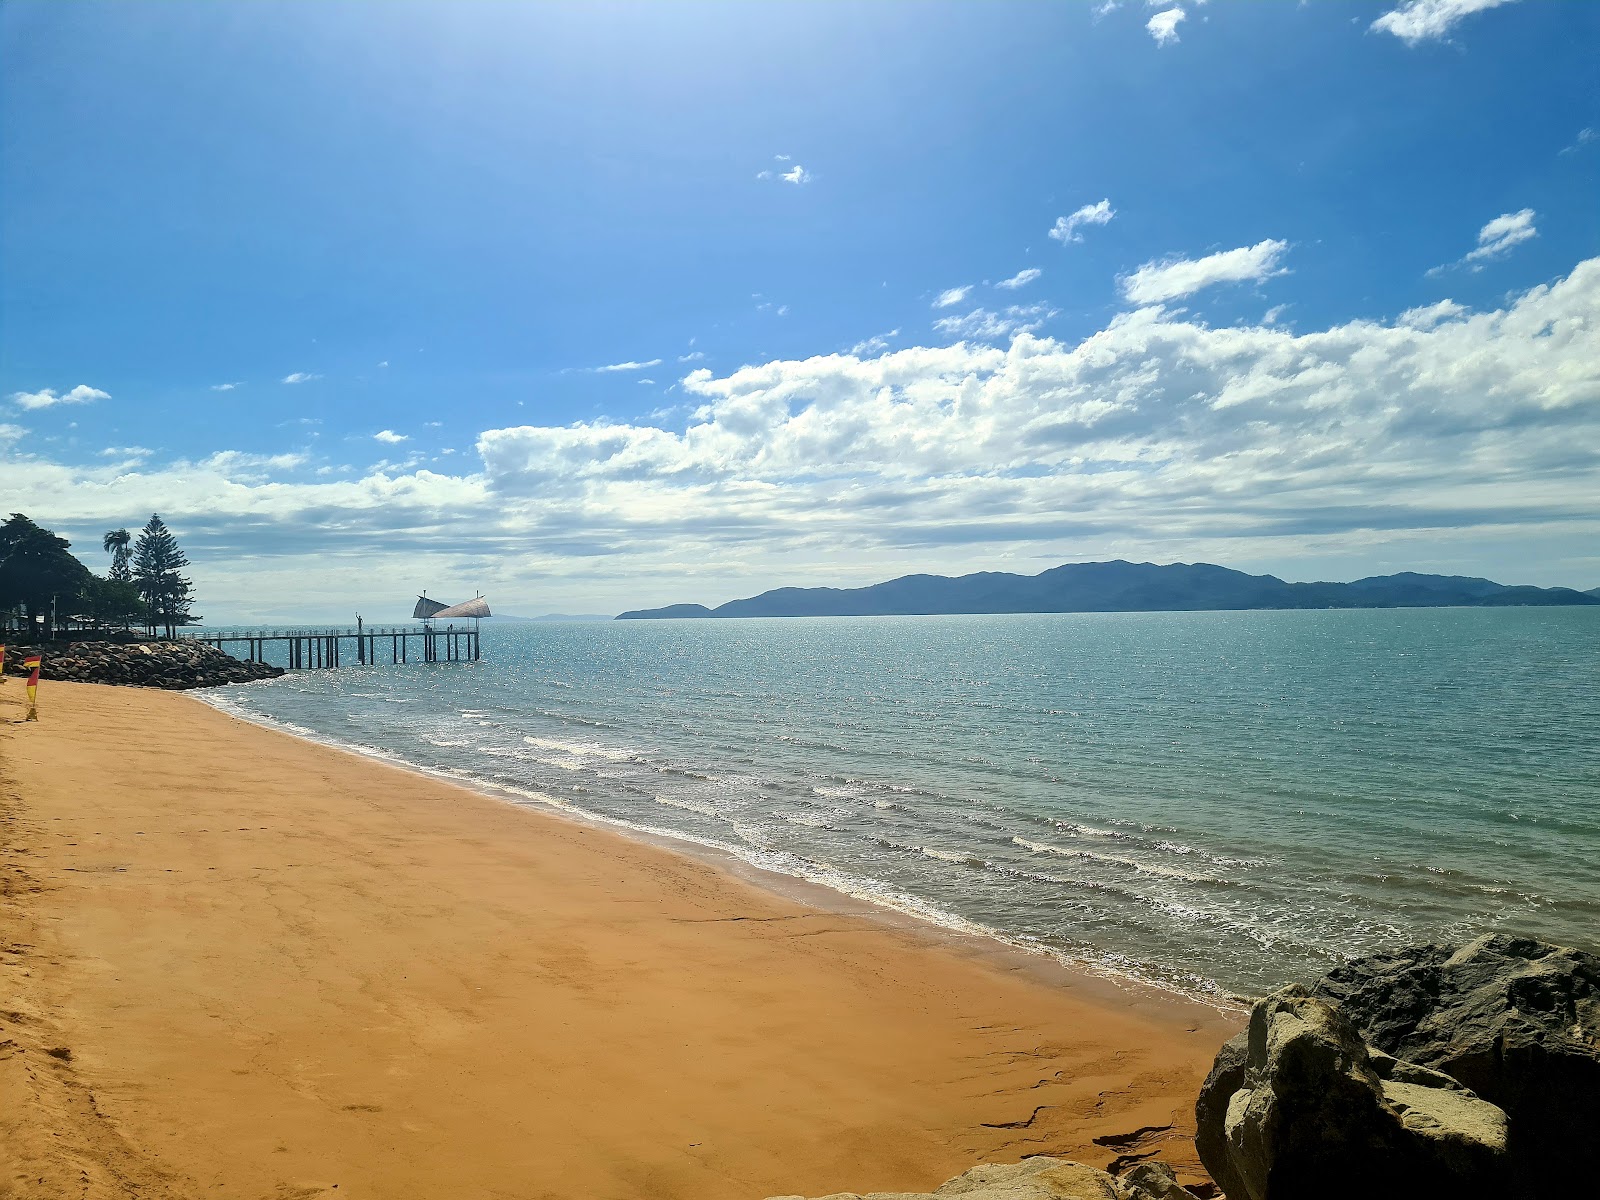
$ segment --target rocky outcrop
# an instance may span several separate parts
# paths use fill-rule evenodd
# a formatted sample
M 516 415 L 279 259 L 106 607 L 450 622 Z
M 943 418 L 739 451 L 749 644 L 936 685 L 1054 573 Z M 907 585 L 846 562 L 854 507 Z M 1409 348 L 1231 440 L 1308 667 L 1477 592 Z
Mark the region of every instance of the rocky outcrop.
M 1447 1195 L 1458 1200 L 1502 1198 L 1507 1171 L 1505 1114 L 1448 1077 L 1372 1051 L 1341 1012 L 1293 984 L 1255 1005 L 1245 1039 L 1242 1079 L 1226 1098 L 1221 1094 L 1238 1059 L 1234 1051 L 1204 1093 L 1208 1150 L 1201 1157 L 1212 1177 L 1232 1200 L 1258 1200 L 1343 1195 L 1372 1198 Z
M 1600 958 L 1525 938 L 1494 935 L 1459 947 L 1423 946 L 1351 962 L 1308 988 L 1292 984 L 1255 1005 L 1248 1030 L 1222 1049 L 1197 1101 L 1197 1150 L 1207 1170 L 1232 1200 L 1281 1200 L 1319 1196 L 1497 1198 L 1590 1194 L 1594 1175 L 1589 1153 L 1600 1128 Z
M 285 672 L 279 667 L 239 660 L 213 647 L 193 642 L 116 642 L 86 641 L 53 643 L 38 647 L 8 645 L 4 669 L 8 675 L 24 675 L 23 658 L 34 651 L 43 655 L 42 679 L 142 686 L 178 690 L 217 686 L 278 677 Z
M 1458 948 L 1428 945 L 1356 960 L 1330 973 L 1316 984 L 1312 993 L 1334 1003 L 1371 1046 L 1398 1059 L 1443 1073 L 1504 1110 L 1510 1122 L 1509 1148 L 1517 1195 L 1579 1195 L 1598 1188 L 1593 1153 L 1600 1140 L 1600 956 L 1527 938 L 1490 934 Z
M 1014 1164 L 982 1164 L 941 1185 L 933 1193 L 836 1193 L 816 1200 L 967 1200 L 1194 1200 L 1193 1194 L 1180 1187 L 1166 1164 L 1143 1162 L 1119 1178 L 1083 1164 L 1055 1158 L 1036 1157 Z M 772 1200 L 805 1200 L 801 1196 L 772 1197 Z

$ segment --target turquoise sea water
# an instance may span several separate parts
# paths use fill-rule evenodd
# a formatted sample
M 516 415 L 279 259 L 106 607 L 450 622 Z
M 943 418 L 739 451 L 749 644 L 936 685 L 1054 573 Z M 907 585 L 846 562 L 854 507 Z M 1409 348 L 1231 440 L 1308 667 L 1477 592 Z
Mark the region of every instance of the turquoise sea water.
M 1511 928 L 1600 951 L 1600 611 L 1589 609 L 1426 610 L 1035 615 L 485 625 L 483 662 L 339 668 L 205 694 L 228 709 L 500 790 L 725 848 L 757 864 L 1076 959 L 1188 989 L 1254 993 L 1383 945 Z

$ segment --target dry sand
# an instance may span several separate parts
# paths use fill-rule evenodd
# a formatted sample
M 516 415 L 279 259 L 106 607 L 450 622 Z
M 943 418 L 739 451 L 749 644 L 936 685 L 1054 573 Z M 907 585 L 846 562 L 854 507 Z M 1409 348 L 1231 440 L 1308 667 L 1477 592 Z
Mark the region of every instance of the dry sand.
M 22 1197 L 454 1198 L 632 1197 L 748 1200 L 778 1193 L 928 1188 L 978 1162 L 1054 1152 L 1102 1166 L 1121 1153 L 1157 1152 L 1195 1178 L 1191 1103 L 1213 1053 L 1239 1019 L 1112 988 L 849 903 L 807 904 L 701 860 L 247 724 L 181 695 L 44 681 L 42 722 L 20 725 L 22 683 L 10 678 L 0 691 L 0 1195 Z

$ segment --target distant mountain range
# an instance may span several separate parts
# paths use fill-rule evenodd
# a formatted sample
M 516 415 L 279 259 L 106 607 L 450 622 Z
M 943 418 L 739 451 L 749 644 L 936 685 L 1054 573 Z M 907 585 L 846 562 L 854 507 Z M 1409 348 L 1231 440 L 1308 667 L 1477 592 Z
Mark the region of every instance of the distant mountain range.
M 617 619 L 730 618 L 735 617 L 849 615 L 902 615 L 1201 610 L 1600 605 L 1600 588 L 1587 592 L 1570 589 L 1504 585 L 1486 579 L 1405 572 L 1349 582 L 1290 583 L 1270 575 L 1252 575 L 1210 564 L 1154 564 L 1117 562 L 1066 564 L 1033 576 L 988 572 L 952 577 L 914 574 L 863 588 L 780 588 L 711 608 L 691 603 L 621 613 Z

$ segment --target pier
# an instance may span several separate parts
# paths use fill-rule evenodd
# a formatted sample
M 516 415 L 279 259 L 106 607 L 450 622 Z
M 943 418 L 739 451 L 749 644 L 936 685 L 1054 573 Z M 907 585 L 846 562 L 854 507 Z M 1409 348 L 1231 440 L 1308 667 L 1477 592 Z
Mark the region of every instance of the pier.
M 392 664 L 478 661 L 481 657 L 480 631 L 475 627 L 400 626 L 212 631 L 182 634 L 180 638 L 205 644 L 254 662 L 269 662 L 291 670 L 336 668 L 342 665 L 378 665 L 386 651 Z M 273 659 L 268 659 L 269 648 L 283 651 Z

